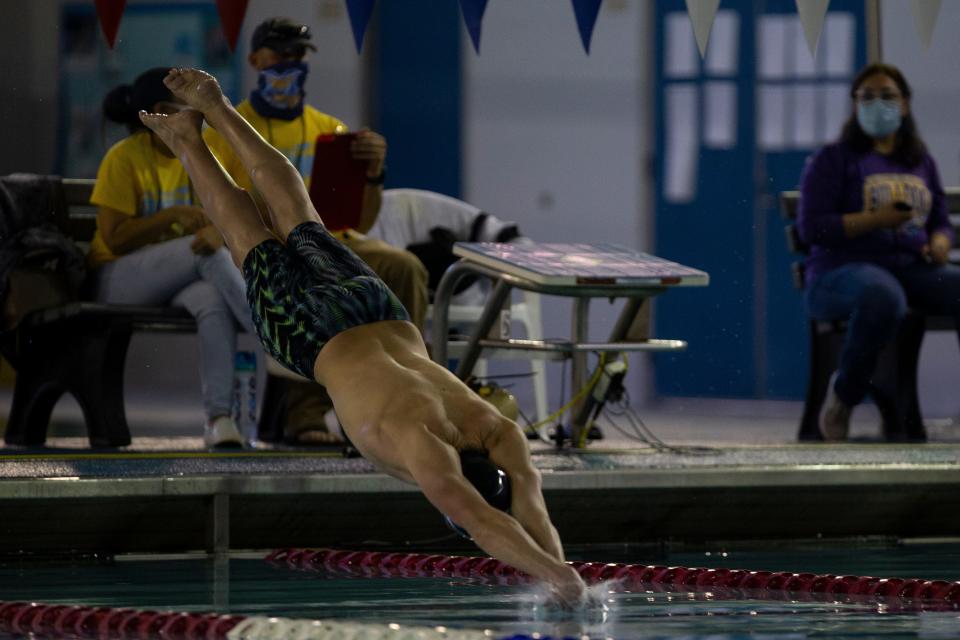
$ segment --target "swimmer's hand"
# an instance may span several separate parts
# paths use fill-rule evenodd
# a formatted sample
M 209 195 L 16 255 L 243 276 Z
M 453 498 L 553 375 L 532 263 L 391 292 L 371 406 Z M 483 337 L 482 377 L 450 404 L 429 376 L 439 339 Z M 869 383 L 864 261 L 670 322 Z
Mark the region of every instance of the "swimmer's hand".
M 567 610 L 574 610 L 582 608 L 587 605 L 588 595 L 586 585 L 578 573 L 570 566 L 564 564 L 564 569 L 559 577 L 548 584 L 549 592 L 549 601 L 558 607 Z

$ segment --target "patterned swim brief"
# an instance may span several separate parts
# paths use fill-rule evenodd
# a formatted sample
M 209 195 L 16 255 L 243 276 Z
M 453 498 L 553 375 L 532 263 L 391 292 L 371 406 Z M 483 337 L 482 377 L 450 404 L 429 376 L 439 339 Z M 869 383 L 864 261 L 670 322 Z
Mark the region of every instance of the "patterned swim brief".
M 338 333 L 360 325 L 389 320 L 410 320 L 407 311 L 385 284 L 358 256 L 336 239 L 319 222 L 304 222 L 291 231 L 285 244 L 275 239 L 265 240 L 251 250 L 243 261 L 242 270 L 247 286 L 247 297 L 259 338 L 269 354 L 286 367 L 310 380 L 314 380 L 314 363 L 323 346 Z

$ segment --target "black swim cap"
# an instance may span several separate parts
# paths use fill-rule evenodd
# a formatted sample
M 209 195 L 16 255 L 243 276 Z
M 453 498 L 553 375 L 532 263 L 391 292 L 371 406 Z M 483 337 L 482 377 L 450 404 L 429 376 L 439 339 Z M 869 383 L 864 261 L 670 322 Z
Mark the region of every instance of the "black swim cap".
M 491 461 L 485 453 L 475 450 L 465 450 L 460 452 L 461 469 L 464 476 L 490 505 L 499 510 L 509 513 L 512 499 L 511 485 L 509 476 L 500 468 Z M 444 516 L 447 525 L 462 536 L 469 539 L 469 534 L 461 527 L 448 517 Z

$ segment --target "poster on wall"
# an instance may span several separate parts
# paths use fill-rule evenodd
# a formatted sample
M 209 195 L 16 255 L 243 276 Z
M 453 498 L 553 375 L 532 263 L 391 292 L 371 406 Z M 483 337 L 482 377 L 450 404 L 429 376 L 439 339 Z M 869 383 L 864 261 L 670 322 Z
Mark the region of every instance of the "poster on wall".
M 101 108 L 104 96 L 112 89 L 122 84 L 130 84 L 142 71 L 159 66 L 187 66 L 205 68 L 217 77 L 227 95 L 236 102 L 239 89 L 239 63 L 227 44 L 215 6 L 202 4 L 167 5 L 139 4 L 126 7 L 112 51 L 101 36 L 93 4 L 64 5 L 61 15 L 59 129 L 56 171 L 65 177 L 93 178 L 106 149 L 128 134 L 124 126 L 105 120 Z

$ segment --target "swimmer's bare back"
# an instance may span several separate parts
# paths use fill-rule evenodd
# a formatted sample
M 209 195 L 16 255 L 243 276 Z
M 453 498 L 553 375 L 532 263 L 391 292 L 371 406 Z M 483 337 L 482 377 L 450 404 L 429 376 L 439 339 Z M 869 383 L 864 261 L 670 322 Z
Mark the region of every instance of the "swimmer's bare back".
M 404 321 L 383 321 L 352 328 L 335 336 L 325 345 L 316 359 L 315 372 L 318 382 L 325 385 L 333 401 L 339 418 L 352 442 L 363 455 L 383 471 L 409 482 L 414 482 L 403 461 L 403 448 L 418 439 L 410 437 L 410 430 L 425 429 L 456 450 L 475 449 L 486 451 L 494 445 L 500 429 L 518 428 L 502 417 L 494 407 L 480 398 L 453 374 L 430 359 L 417 327 Z

